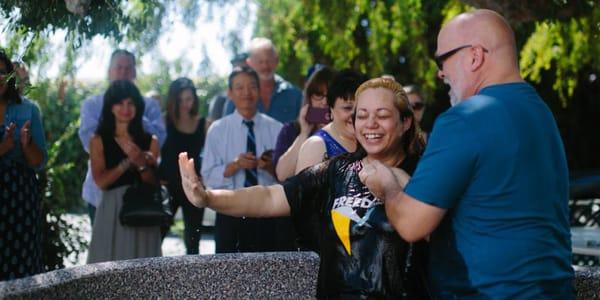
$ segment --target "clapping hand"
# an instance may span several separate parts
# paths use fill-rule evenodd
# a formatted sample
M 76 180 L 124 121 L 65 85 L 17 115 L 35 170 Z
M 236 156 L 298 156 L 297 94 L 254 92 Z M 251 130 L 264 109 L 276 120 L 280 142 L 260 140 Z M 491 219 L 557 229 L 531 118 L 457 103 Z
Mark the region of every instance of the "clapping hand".
M 115 140 L 122 150 L 127 156 L 129 158 L 130 162 L 139 167 L 143 167 L 147 165 L 146 157 L 146 153 L 142 152 L 138 146 L 134 142 L 120 138 L 115 138 Z
M 11 150 L 14 146 L 14 131 L 16 127 L 15 123 L 10 123 L 10 125 L 6 126 L 3 138 L 0 144 L 0 154 L 2 154 L 6 153 Z
M 28 146 L 30 142 L 31 138 L 30 131 L 30 122 L 29 120 L 24 123 L 20 130 L 20 142 L 22 147 L 24 148 Z
M 179 168 L 181 176 L 182 184 L 183 189 L 186 196 L 192 204 L 200 208 L 207 207 L 207 195 L 205 190 L 195 170 L 194 159 L 189 159 L 186 151 L 179 154 Z

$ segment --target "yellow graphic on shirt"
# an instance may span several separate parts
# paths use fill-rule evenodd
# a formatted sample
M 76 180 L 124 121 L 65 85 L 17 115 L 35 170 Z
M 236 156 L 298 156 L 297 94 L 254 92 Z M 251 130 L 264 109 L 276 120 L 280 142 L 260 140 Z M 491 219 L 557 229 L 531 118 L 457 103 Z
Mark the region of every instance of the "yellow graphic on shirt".
M 338 236 L 344 247 L 349 255 L 351 255 L 350 239 L 350 225 L 351 219 L 342 213 L 335 210 L 331 210 L 331 216 L 335 230 Z

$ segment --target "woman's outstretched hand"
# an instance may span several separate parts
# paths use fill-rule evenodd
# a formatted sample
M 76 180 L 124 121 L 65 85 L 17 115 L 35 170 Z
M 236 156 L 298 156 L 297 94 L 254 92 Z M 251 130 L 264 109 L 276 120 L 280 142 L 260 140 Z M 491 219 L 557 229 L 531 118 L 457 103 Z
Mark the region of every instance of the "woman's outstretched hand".
M 191 159 L 188 158 L 187 152 L 183 152 L 179 154 L 179 167 L 181 176 L 183 191 L 184 189 L 185 194 L 190 202 L 197 207 L 202 208 L 207 206 L 207 194 L 195 170 L 194 162 L 193 158 Z

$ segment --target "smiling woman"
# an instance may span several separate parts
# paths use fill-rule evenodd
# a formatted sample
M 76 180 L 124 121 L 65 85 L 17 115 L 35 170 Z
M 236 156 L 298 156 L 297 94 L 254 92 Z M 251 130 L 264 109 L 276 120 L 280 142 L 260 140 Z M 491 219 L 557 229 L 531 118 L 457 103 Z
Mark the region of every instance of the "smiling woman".
M 153 171 L 147 167 L 155 166 L 158 155 L 159 147 L 157 138 L 149 134 L 143 129 L 142 120 L 145 105 L 139 90 L 128 80 L 117 80 L 112 82 L 105 94 L 100 120 L 95 134 L 90 141 L 90 161 L 93 178 L 96 185 L 102 189 L 102 200 L 97 209 L 93 226 L 88 258 L 88 263 L 146 257 L 161 256 L 161 244 L 160 228 L 156 226 L 148 227 L 127 227 L 120 223 L 118 217 L 123 201 L 123 196 L 130 185 L 137 181 L 155 182 Z
M 196 175 L 193 161 L 189 160 L 186 153 L 181 153 L 179 161 L 184 190 L 188 198 L 198 207 L 208 206 L 221 213 L 233 216 L 266 217 L 291 216 L 297 229 L 314 234 L 319 241 L 320 265 L 317 292 L 317 298 L 340 298 L 357 297 L 395 299 L 427 299 L 425 264 L 426 243 L 422 241 L 412 244 L 401 239 L 388 221 L 383 202 L 371 193 L 360 180 L 359 174 L 366 164 L 379 159 L 399 176 L 407 177 L 406 173 L 412 173 L 421 154 L 423 144 L 405 93 L 400 85 L 392 80 L 377 78 L 366 82 L 358 88 L 356 95 L 357 123 L 355 134 L 360 145 L 356 152 L 339 156 L 302 171 L 281 184 L 269 186 L 257 186 L 235 190 L 205 190 Z

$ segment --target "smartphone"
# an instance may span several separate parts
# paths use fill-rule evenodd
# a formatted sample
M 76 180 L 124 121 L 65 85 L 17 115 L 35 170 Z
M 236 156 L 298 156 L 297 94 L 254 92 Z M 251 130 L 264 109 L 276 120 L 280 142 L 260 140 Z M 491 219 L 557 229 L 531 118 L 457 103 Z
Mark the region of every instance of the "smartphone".
M 324 108 L 312 107 L 312 106 L 308 108 L 306 116 L 306 120 L 308 123 L 315 124 L 326 124 L 330 122 L 331 121 L 330 114 L 330 109 L 328 108 Z
M 265 150 L 261 155 L 260 159 L 269 160 L 267 159 L 272 159 L 273 153 L 273 149 L 268 149 L 270 150 Z

